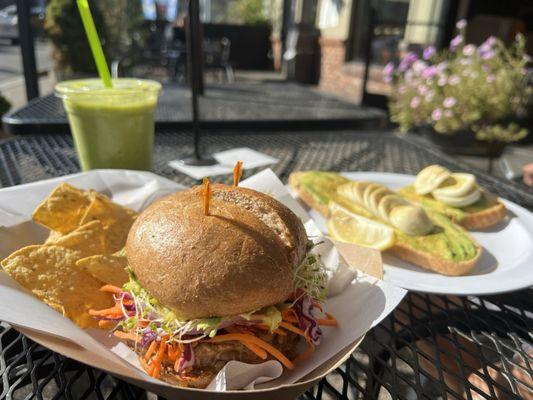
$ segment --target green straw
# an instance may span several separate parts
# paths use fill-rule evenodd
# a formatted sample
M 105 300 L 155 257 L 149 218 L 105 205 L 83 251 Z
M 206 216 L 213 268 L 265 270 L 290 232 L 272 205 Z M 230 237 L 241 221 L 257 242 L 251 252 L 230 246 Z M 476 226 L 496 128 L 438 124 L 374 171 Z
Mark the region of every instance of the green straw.
M 109 70 L 102 48 L 90 10 L 89 5 L 87 0 L 77 0 L 77 5 L 93 55 L 99 75 L 103 82 L 106 88 L 112 88 L 112 84 Z

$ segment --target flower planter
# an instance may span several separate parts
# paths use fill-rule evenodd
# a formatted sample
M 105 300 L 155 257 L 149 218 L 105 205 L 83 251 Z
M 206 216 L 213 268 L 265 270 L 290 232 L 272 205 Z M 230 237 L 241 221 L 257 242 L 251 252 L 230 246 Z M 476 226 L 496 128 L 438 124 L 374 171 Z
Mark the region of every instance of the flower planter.
M 424 136 L 429 141 L 446 153 L 471 156 L 479 156 L 492 158 L 496 158 L 501 156 L 505 147 L 506 143 L 498 141 L 494 142 L 490 142 L 480 141 L 475 138 L 475 134 L 471 131 L 467 130 L 458 131 L 453 134 L 442 134 L 437 132 L 430 126 L 428 127 L 419 127 L 416 131 Z

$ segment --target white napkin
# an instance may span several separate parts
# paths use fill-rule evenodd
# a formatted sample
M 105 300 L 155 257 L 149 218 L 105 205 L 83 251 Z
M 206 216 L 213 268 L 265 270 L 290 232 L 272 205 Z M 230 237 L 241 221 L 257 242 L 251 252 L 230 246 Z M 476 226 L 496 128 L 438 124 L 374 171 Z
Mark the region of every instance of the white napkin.
M 250 169 L 277 163 L 278 159 L 252 149 L 243 147 L 244 148 L 236 148 L 212 154 L 217 163 L 211 166 L 189 166 L 184 164 L 179 160 L 174 160 L 169 162 L 169 166 L 196 179 L 201 179 L 205 177 L 227 174 L 231 173 L 237 161 L 243 161 L 243 169 Z

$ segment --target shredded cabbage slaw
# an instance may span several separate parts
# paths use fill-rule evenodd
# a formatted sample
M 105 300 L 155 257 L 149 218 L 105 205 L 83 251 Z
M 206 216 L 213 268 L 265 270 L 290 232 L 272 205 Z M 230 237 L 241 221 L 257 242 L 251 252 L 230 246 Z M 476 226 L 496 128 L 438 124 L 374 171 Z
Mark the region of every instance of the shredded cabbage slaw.
M 296 362 L 309 356 L 320 343 L 322 333 L 320 325 L 336 325 L 337 321 L 330 315 L 323 312 L 320 304 L 326 297 L 327 277 L 322 260 L 310 250 L 300 265 L 295 269 L 294 280 L 294 293 L 286 302 L 254 310 L 247 313 L 232 316 L 182 320 L 171 310 L 161 305 L 143 289 L 133 272 L 129 270 L 130 279 L 122 288 L 106 285 L 100 290 L 114 294 L 115 306 L 105 310 L 90 310 L 89 313 L 98 319 L 101 327 L 111 327 L 115 335 L 123 339 L 133 341 L 136 351 L 139 345 L 145 351 L 141 363 L 146 371 L 153 377 L 160 377 L 162 365 L 172 365 L 175 372 L 183 378 L 194 365 L 194 347 L 199 340 L 214 343 L 225 341 L 239 341 L 263 360 L 269 355 L 279 360 L 287 368 L 292 369 Z M 285 335 L 292 332 L 304 337 L 309 346 L 309 350 L 291 361 L 271 345 L 255 336 L 258 331 L 268 331 L 275 335 Z

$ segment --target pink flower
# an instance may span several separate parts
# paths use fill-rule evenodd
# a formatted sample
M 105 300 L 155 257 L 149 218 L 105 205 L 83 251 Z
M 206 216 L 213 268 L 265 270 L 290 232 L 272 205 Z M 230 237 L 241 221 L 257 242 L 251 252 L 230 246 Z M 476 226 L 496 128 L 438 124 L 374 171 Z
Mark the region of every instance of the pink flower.
M 491 74 L 492 75 L 488 75 L 486 79 L 487 83 L 491 83 L 495 81 L 495 76 Z
M 442 87 L 445 86 L 448 81 L 447 77 L 445 75 L 441 75 L 443 76 L 440 76 L 437 82 L 438 86 Z
M 382 71 L 383 79 L 384 82 L 388 83 L 392 81 L 392 76 L 394 72 L 395 68 L 393 63 L 390 62 L 386 64 Z
M 419 97 L 416 96 L 412 98 L 410 103 L 410 107 L 414 109 L 418 107 L 420 105 L 420 101 Z
M 406 93 L 407 89 L 406 85 L 403 85 L 403 84 L 399 86 L 398 89 L 399 93 L 402 94 Z
M 426 69 L 427 65 L 424 61 L 420 60 L 416 60 L 412 65 L 412 68 L 415 73 L 419 75 Z
M 439 121 L 442 117 L 442 111 L 439 107 L 432 112 L 431 117 L 434 121 Z
M 471 44 L 467 44 L 463 49 L 463 55 L 467 57 L 469 57 L 475 54 L 476 50 L 477 49 L 475 45 Z
M 418 93 L 419 91 L 420 95 L 425 96 L 428 92 L 429 91 L 428 87 L 424 85 L 420 85 L 418 88 Z
M 453 97 L 448 97 L 444 99 L 443 104 L 445 108 L 450 108 L 454 107 L 457 103 L 457 100 Z
M 456 27 L 458 30 L 462 30 L 462 29 L 466 28 L 467 24 L 467 21 L 465 19 L 461 19 L 456 23 Z
M 427 79 L 431 78 L 439 73 L 439 71 L 437 67 L 435 66 L 429 66 L 422 71 L 422 77 L 426 78 Z
M 459 84 L 460 82 L 460 77 L 456 75 L 451 75 L 448 79 L 448 83 L 453 86 Z

